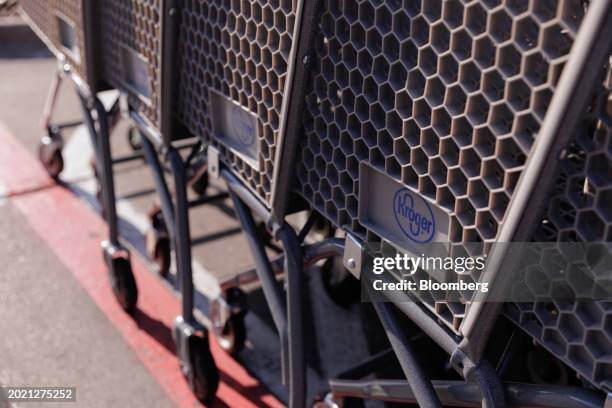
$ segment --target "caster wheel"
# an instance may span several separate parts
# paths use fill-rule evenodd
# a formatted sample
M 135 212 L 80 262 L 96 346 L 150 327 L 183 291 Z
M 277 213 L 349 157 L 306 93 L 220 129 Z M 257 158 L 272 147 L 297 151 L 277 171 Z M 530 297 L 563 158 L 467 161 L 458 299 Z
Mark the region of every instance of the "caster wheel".
M 169 238 L 161 236 L 158 231 L 151 229 L 146 233 L 146 242 L 147 254 L 151 260 L 155 263 L 157 271 L 161 276 L 166 277 L 169 272 L 171 264 L 171 243 Z
M 118 302 L 125 311 L 129 313 L 135 311 L 138 296 L 138 292 L 136 283 L 128 256 L 122 255 L 114 255 L 111 253 L 117 251 L 109 251 L 105 249 L 104 255 L 109 271 L 112 289 Z
M 191 189 L 199 196 L 203 196 L 206 192 L 209 185 L 209 181 L 208 174 L 205 170 L 204 172 L 200 174 L 191 181 L 190 184 Z
M 321 268 L 321 276 L 323 285 L 326 292 L 332 301 L 339 306 L 346 308 L 360 301 L 361 292 L 360 289 L 360 282 L 344 267 L 342 258 L 337 257 L 327 259 Z
M 244 319 L 244 314 L 240 314 L 232 315 L 228 320 L 222 330 L 221 334 L 217 336 L 217 341 L 221 348 L 230 354 L 236 354 L 244 348 L 246 337 L 246 329 Z
M 141 136 L 138 130 L 135 126 L 131 126 L 129 130 L 128 131 L 128 142 L 133 152 L 134 151 L 138 151 L 142 149 L 141 138 Z
M 154 205 L 149 212 L 149 218 L 151 226 L 145 237 L 147 254 L 151 260 L 153 260 L 156 265 L 158 273 L 162 276 L 167 276 L 169 272 L 171 264 L 171 242 L 167 230 L 163 214 L 159 206 Z
M 246 295 L 240 288 L 231 288 L 226 293 L 225 298 L 231 313 L 229 318 L 224 325 L 220 332 L 215 333 L 217 341 L 221 348 L 230 354 L 235 354 L 241 351 L 244 347 L 246 339 L 246 328 L 244 319 L 246 312 Z
M 50 137 L 44 137 L 39 146 L 38 155 L 40 161 L 50 177 L 57 180 L 64 167 L 64 163 L 61 148 L 61 144 L 52 140 Z
M 188 371 L 188 380 L 194 394 L 198 400 L 204 403 L 209 403 L 214 399 L 219 383 L 219 372 L 217 368 L 212 355 L 210 351 L 207 339 L 199 336 L 193 336 L 189 338 L 190 362 L 191 367 Z

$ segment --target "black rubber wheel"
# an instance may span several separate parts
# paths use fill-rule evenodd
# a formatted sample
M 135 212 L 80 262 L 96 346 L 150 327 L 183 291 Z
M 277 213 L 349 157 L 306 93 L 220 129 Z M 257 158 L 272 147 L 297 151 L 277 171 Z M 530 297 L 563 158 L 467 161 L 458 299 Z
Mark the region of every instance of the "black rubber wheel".
M 161 209 L 158 205 L 153 205 L 148 214 L 151 226 L 145 237 L 146 241 L 146 248 L 148 257 L 156 264 L 156 267 L 159 274 L 164 277 L 168 275 L 171 264 L 171 242 L 167 231 L 167 227 Z
M 223 328 L 220 335 L 217 333 L 216 337 L 217 341 L 221 348 L 230 354 L 235 354 L 241 351 L 244 347 L 246 339 L 246 328 L 244 319 L 247 307 L 246 293 L 237 287 L 227 289 L 224 295 L 225 300 L 233 312 Z
M 340 307 L 347 308 L 354 304 L 359 302 L 361 298 L 361 291 L 360 282 L 345 268 L 341 257 L 328 258 L 321 268 L 321 276 L 323 285 L 326 292 L 332 301 Z
M 149 209 L 148 214 L 149 220 L 152 228 L 164 234 L 167 234 L 167 228 L 163 214 L 163 213 L 159 205 L 155 204 Z
M 152 245 L 153 251 L 149 255 L 156 265 L 158 273 L 165 278 L 168 274 L 170 269 L 171 263 L 171 243 L 169 238 L 163 237 L 158 237 Z M 146 245 L 149 247 L 149 244 Z
M 190 344 L 189 348 L 190 352 L 190 362 L 191 366 L 189 372 L 188 380 L 194 394 L 198 400 L 205 404 L 213 401 L 219 384 L 219 372 L 217 368 L 212 355 L 210 351 L 207 339 L 199 336 L 192 336 L 189 340 Z
M 40 143 L 38 153 L 39 159 L 49 176 L 54 179 L 58 179 L 58 178 L 64 167 L 64 162 L 60 146 L 52 143 L 50 144 Z
M 132 125 L 128 131 L 128 142 L 133 152 L 134 151 L 139 151 L 142 149 L 141 136 L 137 127 L 133 126 Z
M 246 339 L 246 329 L 244 319 L 244 313 L 239 313 L 231 316 L 223 328 L 221 335 L 217 335 L 217 341 L 220 347 L 228 353 L 231 354 L 236 354 L 241 351 L 244 347 Z
M 209 184 L 209 180 L 208 173 L 204 172 L 198 176 L 192 181 L 190 182 L 190 186 L 193 192 L 199 196 L 203 196 L 206 192 L 208 188 Z
M 113 291 L 118 302 L 124 310 L 129 313 L 133 312 L 135 310 L 138 296 L 138 292 L 136 282 L 131 267 L 129 259 L 123 258 L 114 258 L 112 262 L 110 273 L 111 273 L 111 283 Z

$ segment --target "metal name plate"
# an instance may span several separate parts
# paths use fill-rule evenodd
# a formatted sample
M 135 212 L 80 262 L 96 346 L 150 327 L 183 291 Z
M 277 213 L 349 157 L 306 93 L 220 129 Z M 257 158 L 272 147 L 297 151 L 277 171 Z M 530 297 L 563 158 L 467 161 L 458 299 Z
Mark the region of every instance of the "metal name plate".
M 435 255 L 427 253 L 432 246 L 426 244 L 433 243 L 449 243 L 450 214 L 440 207 L 433 201 L 421 195 L 416 191 L 398 182 L 387 175 L 362 162 L 360 166 L 359 210 L 358 218 L 362 224 L 383 238 L 396 246 L 416 254 Z
M 227 97 L 211 89 L 210 94 L 210 104 L 214 136 L 218 140 L 255 166 L 259 153 L 257 123 L 257 119 L 254 114 L 239 104 Z
M 145 102 L 150 103 L 152 92 L 150 85 L 149 66 L 147 59 L 143 55 L 132 49 L 124 45 L 121 50 L 121 61 L 124 75 L 123 79 L 124 83 L 131 91 L 136 93 L 146 100 Z
M 80 63 L 80 51 L 78 45 L 77 34 L 75 24 L 62 14 L 57 14 L 56 19 L 58 30 L 60 44 L 64 52 L 70 56 L 75 62 Z

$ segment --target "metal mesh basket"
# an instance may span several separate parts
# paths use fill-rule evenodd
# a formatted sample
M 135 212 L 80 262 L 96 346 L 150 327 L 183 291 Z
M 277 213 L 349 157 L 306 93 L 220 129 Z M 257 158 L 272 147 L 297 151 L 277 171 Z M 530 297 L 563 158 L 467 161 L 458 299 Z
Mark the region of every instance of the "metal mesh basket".
M 110 0 L 97 2 L 96 15 L 101 56 L 101 76 L 113 87 L 127 93 L 130 106 L 142 114 L 159 130 L 160 108 L 160 100 L 161 20 L 160 0 Z
M 269 203 L 273 181 L 276 149 L 279 143 L 282 112 L 288 90 L 286 85 L 292 52 L 294 31 L 298 2 L 294 0 L 266 1 L 224 0 L 187 0 L 182 3 L 178 56 L 180 75 L 178 98 L 178 118 L 190 132 L 203 138 L 205 142 L 219 149 L 221 160 L 241 178 L 263 202 Z
M 449 216 L 448 240 L 453 248 L 477 248 L 476 253 L 487 252 L 495 240 L 516 185 L 527 160 L 588 4 L 583 1 L 448 1 L 426 0 L 404 3 L 397 1 L 351 1 L 340 3 L 327 0 L 319 24 L 320 31 L 315 43 L 316 58 L 307 94 L 303 136 L 298 166 L 296 190 L 332 222 L 367 242 L 382 242 L 381 251 L 389 250 L 384 241 L 394 241 L 364 218 L 363 192 L 371 189 L 368 183 L 387 179 L 417 196 Z M 549 205 L 537 231 L 534 241 L 612 241 L 612 164 L 611 145 L 612 104 L 609 90 L 601 85 L 578 133 L 568 148 Z M 508 304 L 505 314 L 593 385 L 610 390 L 612 367 L 612 302 L 565 302 Z M 451 303 L 431 293 L 421 299 L 438 321 L 458 333 L 469 303 L 469 296 Z
M 303 136 L 297 174 L 299 193 L 326 217 L 367 242 L 380 241 L 382 233 L 363 222 L 360 205 L 364 172 L 379 174 L 420 197 L 448 218 L 447 239 L 455 250 L 468 243 L 471 252 L 486 252 L 494 241 L 508 204 L 540 126 L 585 10 L 581 1 L 452 1 L 422 0 L 403 5 L 398 1 L 325 2 L 319 34 L 315 42 L 316 56 L 307 94 Z M 432 297 L 426 305 L 456 332 L 465 314 L 467 299 L 452 303 Z
M 537 242 L 612 242 L 612 82 L 604 86 L 602 77 L 596 93 L 573 138 L 567 147 L 546 209 L 533 238 Z M 508 305 L 506 314 L 541 344 L 578 372 L 581 377 L 602 388 L 612 391 L 612 302 L 583 300 L 571 302 L 560 302 L 520 303 Z M 590 277 L 579 272 L 578 267 L 570 270 L 569 282 L 575 291 L 595 285 L 606 286 L 605 277 Z M 588 259 L 574 260 L 573 265 L 588 264 Z M 560 252 L 555 257 L 563 260 L 564 254 Z M 608 82 L 612 77 L 612 71 L 608 68 Z M 606 253 L 608 257 L 612 256 L 608 245 Z
M 96 84 L 96 78 L 93 72 L 94 64 L 88 61 L 87 54 L 93 46 L 94 41 L 85 24 L 87 11 L 82 0 L 21 0 L 19 5 L 26 20 L 38 35 L 58 58 L 65 58 L 66 60 L 81 78 L 91 85 Z

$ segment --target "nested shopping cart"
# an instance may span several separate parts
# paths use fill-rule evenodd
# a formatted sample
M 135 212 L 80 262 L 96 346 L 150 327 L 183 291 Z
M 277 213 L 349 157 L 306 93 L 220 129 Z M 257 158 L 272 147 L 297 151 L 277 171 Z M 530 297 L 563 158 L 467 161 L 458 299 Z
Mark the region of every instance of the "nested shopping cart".
M 176 136 L 170 105 L 162 105 L 171 100 L 173 75 L 168 63 L 174 43 L 176 5 L 172 2 L 146 1 L 26 1 L 20 4 L 26 19 L 61 62 L 60 71 L 52 87 L 45 119 L 48 123 L 61 78 L 69 77 L 75 84 L 97 155 L 97 170 L 102 188 L 104 214 L 109 228 L 109 237 L 102 245 L 114 292 L 121 306 L 130 313 L 137 306 L 138 290 L 131 268 L 129 250 L 121 244 L 115 200 L 115 190 L 112 164 L 122 159 L 112 159 L 109 140 L 111 128 L 120 113 L 127 113 L 142 137 L 142 152 L 133 157 L 146 158 L 151 167 L 161 196 L 162 209 L 150 215 L 158 232 L 148 244 L 162 274 L 169 268 L 171 243 L 175 244 L 184 311 L 175 331 L 182 366 L 199 398 L 205 400 L 214 395 L 218 382 L 218 373 L 209 350 L 206 337 L 196 334 L 198 328 L 193 317 L 193 288 L 188 217 L 188 207 L 209 202 L 227 195 L 200 197 L 194 202 L 187 201 L 186 191 L 188 184 L 200 193 L 206 190 L 206 172 L 201 160 L 201 142 Z M 50 136 L 43 139 L 43 161 L 52 175 L 57 176 L 62 166 L 60 128 L 50 127 Z M 117 89 L 121 95 L 107 112 L 97 93 L 107 89 Z M 164 177 L 168 172 L 174 177 L 175 206 Z M 178 150 L 190 149 L 186 159 L 182 158 Z M 163 164 L 159 159 L 159 150 L 163 148 Z
M 516 218 L 528 212 L 516 209 L 519 181 L 532 148 L 545 118 L 557 128 L 539 139 L 561 147 L 566 141 L 557 131 L 575 129 L 568 116 L 559 113 L 564 107 L 547 109 L 553 93 L 559 105 L 571 100 L 585 106 L 608 51 L 592 50 L 607 33 L 609 13 L 606 2 L 592 4 L 589 16 L 594 31 L 584 30 L 571 62 L 580 66 L 586 53 L 595 54 L 593 71 L 565 74 L 564 81 L 575 88 L 558 92 L 560 76 L 585 11 L 582 4 L 485 3 L 425 1 L 412 4 L 369 2 L 352 3 L 314 2 L 259 6 L 240 2 L 188 2 L 181 12 L 179 106 L 181 122 L 208 142 L 208 163 L 212 173 L 225 179 L 257 264 L 256 268 L 281 338 L 285 378 L 289 380 L 291 406 L 304 404 L 305 374 L 301 333 L 302 267 L 331 256 L 342 256 L 348 269 L 358 276 L 370 241 L 402 246 L 401 228 L 388 223 L 385 196 L 403 189 L 433 208 L 446 232 L 434 238 L 475 255 L 490 251 L 495 240 L 527 240 L 531 235 L 516 229 Z M 451 356 L 451 363 L 469 384 L 439 383 L 436 390 L 423 372 L 388 303 L 375 304 L 409 382 L 393 389 L 384 379 L 377 383 L 390 392 L 379 394 L 368 381 L 340 379 L 331 381 L 333 398 L 353 397 L 401 400 L 432 407 L 440 403 L 473 403 L 480 399 L 490 406 L 503 406 L 507 390 L 483 356 L 488 337 L 499 314 L 499 303 L 473 303 L 471 297 L 450 301 L 433 293 L 423 293 L 419 303 L 395 299 L 399 308 Z M 290 191 L 291 187 L 323 216 L 348 233 L 345 242 L 334 237 L 308 246 L 302 242 L 316 219 L 312 217 L 298 234 L 284 221 L 287 214 L 305 207 Z M 284 244 L 284 257 L 270 260 L 256 234 L 252 213 L 259 215 Z M 584 398 L 586 404 L 599 398 L 568 387 L 565 395 L 542 402 L 551 406 L 566 406 L 574 398 Z M 544 386 L 530 394 L 518 385 L 517 401 L 528 404 L 551 391 Z M 280 270 L 286 272 L 286 304 L 274 277 Z M 353 371 L 361 373 L 381 362 L 376 359 Z M 488 274 L 502 274 L 500 264 L 487 267 Z M 460 394 L 443 393 L 450 386 L 459 386 Z M 576 90 L 577 78 L 591 85 Z M 252 277 L 237 276 L 232 282 L 239 284 Z M 607 363 L 604 355 L 591 377 Z M 542 162 L 530 158 L 530 170 Z M 522 229 L 534 222 L 521 221 Z M 494 251 L 495 260 L 506 259 Z
M 169 0 L 113 0 L 97 3 L 96 16 L 100 34 L 101 74 L 112 87 L 120 91 L 123 109 L 139 130 L 144 155 L 151 170 L 160 201 L 160 208 L 150 214 L 156 233 L 148 237 L 148 245 L 162 275 L 167 272 L 170 265 L 170 248 L 174 248 L 182 305 L 181 315 L 176 319 L 173 332 L 182 369 L 198 399 L 207 401 L 214 397 L 219 382 L 219 374 L 209 349 L 206 329 L 197 322 L 194 316 L 194 294 L 191 253 L 191 239 L 189 223 L 189 208 L 225 198 L 228 194 L 205 195 L 208 178 L 203 153 L 206 147 L 181 126 L 176 115 L 176 102 L 177 74 L 176 65 L 180 2 Z M 119 291 L 134 300 L 135 287 L 128 279 L 121 281 L 122 276 L 131 277 L 131 272 L 128 251 L 120 245 L 117 228 L 117 219 L 115 214 L 109 218 L 111 234 L 104 247 L 107 263 Z M 188 201 L 187 190 L 190 185 L 200 196 L 194 200 Z M 172 180 L 172 194 L 165 177 L 169 174 Z M 114 186 L 109 183 L 110 196 L 114 198 Z
M 86 97 L 108 89 L 108 85 L 103 81 L 97 68 L 99 64 L 95 52 L 95 31 L 93 27 L 93 5 L 86 2 L 66 0 L 48 1 L 26 0 L 15 4 L 20 4 L 21 15 L 52 52 L 58 60 L 58 69 L 52 81 L 43 114 L 42 122 L 45 134 L 42 138 L 39 147 L 39 159 L 51 177 L 58 178 L 64 166 L 62 148 L 64 143 L 63 130 L 80 125 L 83 121 L 73 121 L 62 123 L 55 123 L 52 119 L 59 92 L 64 78 L 69 77 L 76 85 L 77 93 Z M 117 102 L 109 106 L 105 115 L 108 119 L 111 130 L 119 118 L 119 107 Z M 142 158 L 142 154 L 136 153 L 115 158 L 114 162 L 118 163 Z M 136 141 L 136 135 L 130 130 L 130 141 Z M 85 106 L 89 113 L 93 110 L 93 106 Z M 92 142 L 95 142 L 95 134 L 91 132 Z M 94 170 L 97 176 L 96 165 L 92 163 Z M 101 202 L 100 191 L 98 189 L 98 197 Z M 92 144 L 97 151 L 97 143 Z M 134 150 L 138 150 L 134 142 Z M 87 112 L 85 116 L 92 116 Z
M 516 264 L 505 243 L 537 241 L 610 242 L 611 174 L 610 137 L 610 67 L 612 18 L 610 1 L 450 1 L 422 0 L 409 2 L 389 1 L 325 2 L 315 17 L 316 34 L 310 57 L 302 126 L 286 128 L 287 135 L 300 134 L 295 189 L 313 207 L 348 234 L 344 243 L 336 245 L 348 270 L 365 281 L 365 258 L 391 250 L 423 255 L 431 242 L 443 243 L 449 254 L 489 255 L 484 274 L 471 278 L 487 280 L 497 292 L 507 289 Z M 536 405 L 547 406 L 601 406 L 610 387 L 610 302 L 589 300 L 508 303 L 503 311 L 517 325 L 584 380 L 587 388 L 510 385 L 502 382 L 503 368 L 487 358 L 486 348 L 506 341 L 498 328 L 503 302 L 486 301 L 488 294 L 463 293 L 461 298 L 449 298 L 439 291 L 420 292 L 418 298 L 391 294 L 385 303 L 364 282 L 364 295 L 371 297 L 407 381 L 363 378 L 384 361 L 381 355 L 331 382 L 330 405 L 351 397 L 417 403 L 421 406 L 459 405 L 472 406 Z M 411 345 L 397 315 L 404 314 L 450 355 L 450 364 L 466 382 L 430 381 Z M 412 222 L 395 213 L 398 204 L 412 211 Z M 577 279 L 574 289 L 588 281 Z M 566 371 L 561 363 L 554 370 Z
M 299 237 L 283 220 L 286 209 L 301 205 L 289 200 L 291 156 L 286 155 L 296 148 L 295 139 L 285 137 L 290 111 L 296 109 L 294 90 L 301 92 L 302 87 L 294 87 L 293 83 L 300 83 L 305 72 L 301 63 L 300 49 L 311 35 L 312 26 L 301 23 L 314 21 L 309 15 L 315 12 L 315 2 L 289 1 L 211 1 L 189 0 L 180 3 L 179 11 L 180 19 L 177 52 L 178 80 L 176 111 L 180 124 L 191 133 L 201 138 L 207 146 L 207 163 L 210 174 L 225 180 L 238 218 L 246 235 L 256 266 L 256 273 L 241 274 L 221 285 L 231 294 L 240 293 L 234 289 L 241 284 L 259 279 L 280 338 L 283 379 L 289 389 L 289 406 L 303 406 L 305 402 L 306 382 L 303 336 L 302 257 Z M 233 343 L 232 349 L 237 347 L 236 340 L 244 340 L 244 332 L 237 331 L 240 313 L 245 311 L 230 296 L 213 300 L 213 327 L 222 344 Z M 254 218 L 262 220 L 271 233 L 283 245 L 284 255 L 270 260 Z M 286 291 L 275 276 L 284 269 L 286 275 Z

